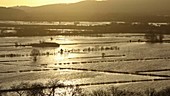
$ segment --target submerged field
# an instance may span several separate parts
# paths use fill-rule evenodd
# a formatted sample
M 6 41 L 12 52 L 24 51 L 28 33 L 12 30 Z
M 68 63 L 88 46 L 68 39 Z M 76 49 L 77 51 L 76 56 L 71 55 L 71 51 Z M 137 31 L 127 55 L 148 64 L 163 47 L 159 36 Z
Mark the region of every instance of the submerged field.
M 48 36 L 26 37 L 1 37 L 0 40 L 0 79 L 0 85 L 4 88 L 8 88 L 13 84 L 23 82 L 40 82 L 45 83 L 49 80 L 57 79 L 66 84 L 77 85 L 88 90 L 108 87 L 110 86 L 114 86 L 132 91 L 140 91 L 144 90 L 148 88 L 154 88 L 157 90 L 167 87 L 170 81 L 170 73 L 169 75 L 170 67 L 170 52 L 169 48 L 170 46 L 168 42 L 157 43 L 143 42 L 146 41 L 144 34 L 134 33 L 136 34 L 128 33 L 125 34 L 117 33 L 115 34 L 100 34 L 100 36 L 61 36 Z M 41 40 L 51 42 L 56 42 L 60 44 L 60 47 L 56 48 L 43 48 L 21 47 L 15 47 L 15 42 L 22 43 L 20 44 L 36 43 Z M 37 58 L 36 62 L 33 61 L 33 57 L 29 55 L 34 48 L 40 51 L 40 54 Z M 169 35 L 165 35 L 163 40 L 169 40 L 170 36 Z M 61 54 L 61 49 L 64 50 Z M 105 55 L 101 56 L 103 52 Z M 54 39 L 49 39 L 52 37 Z

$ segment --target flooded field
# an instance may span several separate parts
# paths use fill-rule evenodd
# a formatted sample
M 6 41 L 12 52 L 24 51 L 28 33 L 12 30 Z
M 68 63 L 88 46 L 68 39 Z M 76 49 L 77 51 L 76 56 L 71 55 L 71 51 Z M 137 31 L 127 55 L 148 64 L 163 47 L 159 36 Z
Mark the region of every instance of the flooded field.
M 157 43 L 145 42 L 145 34 L 136 34 L 127 33 L 125 34 L 117 33 L 115 34 L 106 34 L 83 36 L 47 36 L 25 37 L 1 37 L 0 40 L 0 86 L 3 86 L 7 88 L 11 85 L 15 83 L 26 82 L 41 82 L 45 83 L 46 81 L 56 79 L 60 80 L 66 84 L 70 84 L 77 85 L 87 88 L 88 87 L 92 88 L 98 86 L 96 87 L 111 85 L 115 85 L 121 87 L 127 85 L 132 87 L 136 84 L 140 85 L 152 82 L 152 85 L 156 85 L 158 81 L 165 84 L 170 81 L 170 52 L 169 48 L 170 46 L 168 42 Z M 24 44 L 37 43 L 40 41 L 55 42 L 60 44 L 60 47 L 56 47 L 48 48 L 47 47 L 41 48 L 22 46 L 15 47 L 15 43 Z M 30 55 L 33 49 L 39 50 L 40 54 L 37 57 L 37 61 L 33 61 L 33 56 Z M 165 34 L 164 40 L 169 40 L 170 36 Z M 158 88 L 165 87 L 160 85 L 155 87 Z M 142 88 L 150 87 L 151 86 L 146 86 Z

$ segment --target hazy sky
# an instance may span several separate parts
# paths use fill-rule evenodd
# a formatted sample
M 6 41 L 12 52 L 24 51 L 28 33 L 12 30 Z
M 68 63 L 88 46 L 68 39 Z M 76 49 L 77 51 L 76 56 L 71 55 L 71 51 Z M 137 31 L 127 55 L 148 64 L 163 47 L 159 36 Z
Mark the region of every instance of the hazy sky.
M 37 6 L 49 4 L 64 3 L 73 3 L 81 1 L 84 1 L 82 0 L 0 0 L 0 6 L 8 6 L 6 7 L 13 6 L 24 6 L 22 5 L 31 6 Z

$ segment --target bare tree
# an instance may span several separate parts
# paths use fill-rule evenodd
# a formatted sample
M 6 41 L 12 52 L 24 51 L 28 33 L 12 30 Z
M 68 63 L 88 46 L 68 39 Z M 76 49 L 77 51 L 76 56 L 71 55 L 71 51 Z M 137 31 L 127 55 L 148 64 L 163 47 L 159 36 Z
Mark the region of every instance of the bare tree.
M 35 83 L 30 86 L 31 90 L 29 90 L 27 94 L 29 95 L 27 96 L 45 96 L 44 91 L 43 93 L 44 88 L 43 90 L 44 85 L 41 83 Z
M 11 90 L 12 89 L 16 90 L 16 93 L 20 96 L 22 96 L 25 92 L 26 94 L 26 91 L 22 91 L 17 89 L 22 89 L 29 88 L 29 83 L 22 83 L 24 82 L 20 83 L 19 85 L 15 85 L 11 86 Z M 17 92 L 17 90 L 18 90 L 18 91 Z

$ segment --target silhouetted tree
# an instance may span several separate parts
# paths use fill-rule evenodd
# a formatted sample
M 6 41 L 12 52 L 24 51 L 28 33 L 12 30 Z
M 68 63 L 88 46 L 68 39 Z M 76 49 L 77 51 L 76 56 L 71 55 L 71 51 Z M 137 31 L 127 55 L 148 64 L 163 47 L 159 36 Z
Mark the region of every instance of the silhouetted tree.
M 43 87 L 44 87 L 42 83 L 35 83 L 33 84 L 29 87 L 33 89 L 29 90 L 27 94 L 29 95 L 27 96 L 45 96 L 44 92 L 43 91 Z
M 50 80 L 46 85 L 47 87 L 51 87 L 51 91 L 49 88 L 49 92 L 48 96 L 55 96 L 55 89 L 58 88 L 56 87 L 60 85 L 59 80 L 55 79 L 56 80 Z
M 155 94 L 155 96 L 170 96 L 170 87 L 166 87 L 168 88 L 163 89 Z
M 163 39 L 164 37 L 162 33 L 160 33 L 148 32 L 149 33 L 145 33 L 145 37 L 148 41 L 152 43 L 159 42 L 163 42 Z
M 38 49 L 34 49 L 32 50 L 30 55 L 33 57 L 33 61 L 36 62 L 37 60 L 37 56 L 41 55 L 40 54 L 40 51 Z
M 22 89 L 29 88 L 29 83 L 22 83 L 24 82 L 20 83 L 19 85 L 13 85 L 12 84 L 11 89 L 17 90 L 18 89 Z M 15 92 L 20 96 L 21 96 L 26 93 L 26 91 L 22 91 L 19 90 Z
M 145 91 L 146 96 L 155 96 L 156 92 L 156 90 L 152 88 L 150 88 Z

